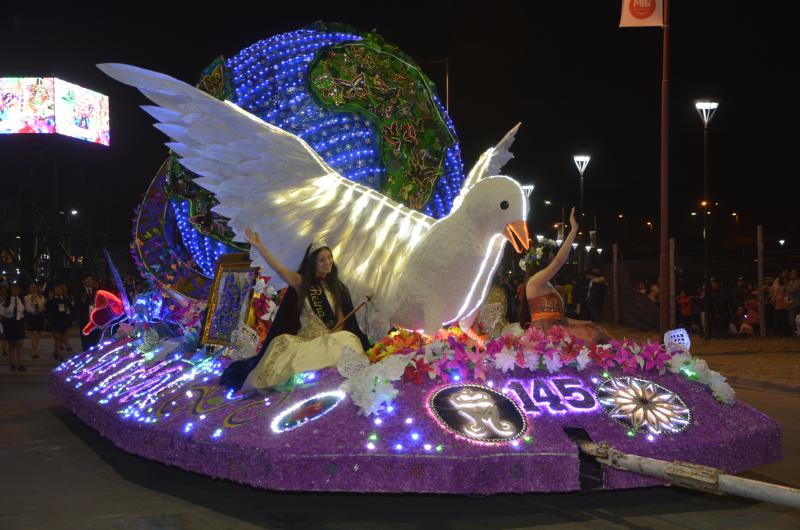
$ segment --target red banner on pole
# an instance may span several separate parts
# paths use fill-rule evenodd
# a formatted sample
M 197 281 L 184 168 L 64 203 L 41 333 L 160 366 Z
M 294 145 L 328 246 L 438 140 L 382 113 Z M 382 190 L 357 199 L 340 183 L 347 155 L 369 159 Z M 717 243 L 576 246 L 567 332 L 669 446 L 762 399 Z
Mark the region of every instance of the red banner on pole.
M 663 26 L 663 4 L 662 0 L 622 0 L 620 27 L 659 27 Z

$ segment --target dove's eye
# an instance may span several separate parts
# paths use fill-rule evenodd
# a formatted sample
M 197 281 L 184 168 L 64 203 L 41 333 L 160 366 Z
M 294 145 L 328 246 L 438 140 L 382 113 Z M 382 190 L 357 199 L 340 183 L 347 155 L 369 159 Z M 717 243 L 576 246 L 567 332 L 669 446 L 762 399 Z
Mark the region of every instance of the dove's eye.
M 509 208 L 509 202 L 507 201 L 502 201 L 500 204 L 500 208 L 503 210 L 505 210 Z

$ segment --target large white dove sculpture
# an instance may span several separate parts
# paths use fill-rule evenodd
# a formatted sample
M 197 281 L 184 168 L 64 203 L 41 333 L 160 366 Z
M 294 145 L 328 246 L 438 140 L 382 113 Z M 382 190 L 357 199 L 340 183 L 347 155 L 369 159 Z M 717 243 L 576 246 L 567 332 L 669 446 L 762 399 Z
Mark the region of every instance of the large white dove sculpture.
M 141 106 L 160 122 L 154 126 L 175 140 L 165 144 L 181 157 L 180 163 L 200 176 L 196 183 L 214 193 L 220 204 L 213 211 L 228 218 L 237 240 L 242 242 L 246 227 L 258 232 L 272 253 L 289 268 L 299 264 L 311 240 L 320 239 L 329 242 L 343 282 L 348 286 L 355 301 L 370 295 L 369 313 L 358 316 L 363 328 L 371 337 L 383 337 L 392 326 L 434 334 L 444 325 L 455 323 L 470 324 L 485 297 L 507 240 L 519 251 L 530 244 L 526 226 L 527 198 L 519 182 L 496 174 L 513 155 L 508 151 L 519 124 L 495 147 L 485 152 L 468 176 L 450 214 L 438 220 L 404 206 L 375 191 L 338 175 L 303 139 L 266 122 L 227 101 L 221 101 L 192 86 L 163 74 L 124 64 L 102 64 L 97 66 L 111 77 L 135 87 L 159 106 Z M 257 251 L 251 250 L 251 259 L 281 287 L 282 282 Z

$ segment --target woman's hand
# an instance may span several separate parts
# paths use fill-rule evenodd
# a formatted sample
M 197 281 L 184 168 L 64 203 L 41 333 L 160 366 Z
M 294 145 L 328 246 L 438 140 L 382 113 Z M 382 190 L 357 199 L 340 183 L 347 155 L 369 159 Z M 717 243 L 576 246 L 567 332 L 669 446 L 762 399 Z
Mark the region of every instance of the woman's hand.
M 250 228 L 245 229 L 245 236 L 249 243 L 254 246 L 258 247 L 264 244 L 263 243 L 258 233 Z
M 301 287 L 302 279 L 300 274 L 286 268 L 284 264 L 279 261 L 267 248 L 261 239 L 258 233 L 250 228 L 245 229 L 245 236 L 249 243 L 258 250 L 269 266 L 273 268 L 283 280 L 297 290 Z
M 577 230 L 579 226 L 575 216 L 575 207 L 572 207 L 570 214 L 570 226 L 571 230 Z

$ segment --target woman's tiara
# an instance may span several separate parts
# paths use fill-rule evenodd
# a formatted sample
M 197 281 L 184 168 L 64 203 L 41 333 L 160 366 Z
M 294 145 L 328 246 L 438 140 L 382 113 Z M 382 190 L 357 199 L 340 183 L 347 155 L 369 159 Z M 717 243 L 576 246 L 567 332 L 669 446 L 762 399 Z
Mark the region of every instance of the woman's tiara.
M 327 243 L 322 240 L 314 240 L 311 244 L 310 248 L 309 249 L 309 255 L 313 253 L 317 250 L 324 247 L 329 248 L 327 244 Z

